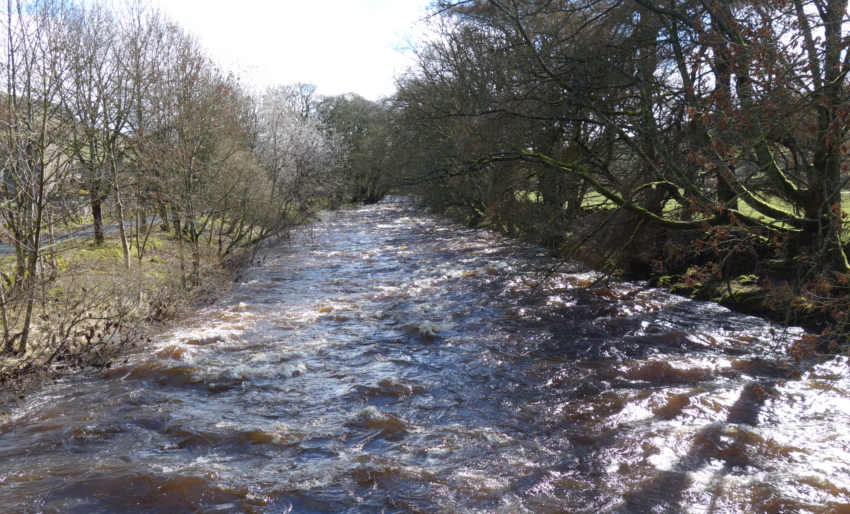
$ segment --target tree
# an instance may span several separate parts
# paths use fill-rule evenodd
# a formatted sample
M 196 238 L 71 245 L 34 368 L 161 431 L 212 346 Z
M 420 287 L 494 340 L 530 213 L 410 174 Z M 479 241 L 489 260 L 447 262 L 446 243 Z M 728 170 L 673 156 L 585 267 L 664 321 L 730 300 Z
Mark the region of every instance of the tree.
M 261 99 L 259 109 L 259 129 L 257 145 L 257 155 L 258 161 L 271 185 L 267 206 L 272 207 L 277 221 L 270 226 L 276 228 L 277 223 L 300 223 L 315 210 L 309 206 L 315 199 L 321 197 L 328 198 L 336 195 L 338 186 L 331 181 L 331 169 L 339 150 L 333 139 L 329 137 L 318 118 L 312 115 L 315 110 L 305 99 L 304 91 L 309 91 L 311 97 L 315 87 L 298 84 L 294 86 L 287 86 L 267 89 Z
M 617 252 L 602 251 L 612 270 L 621 265 L 626 248 L 657 246 L 654 255 L 642 255 L 646 263 L 674 265 L 671 256 L 699 266 L 693 270 L 703 283 L 734 272 L 734 265 L 796 277 L 796 304 L 828 309 L 837 320 L 850 312 L 839 299 L 850 271 L 842 239 L 844 215 L 841 207 L 848 125 L 847 74 L 850 69 L 846 23 L 848 2 L 669 2 L 662 5 L 646 0 L 591 2 L 568 0 L 535 1 L 472 0 L 439 3 L 432 39 L 420 47 L 418 68 L 403 79 L 397 97 L 407 129 L 430 144 L 431 166 L 408 172 L 414 182 L 430 184 L 420 191 L 426 201 L 453 205 L 469 219 L 495 219 L 518 208 L 537 217 L 539 227 L 558 219 L 587 219 L 590 210 L 600 213 L 575 242 L 579 245 L 616 232 Z M 614 222 L 623 230 L 599 232 L 599 225 Z M 582 198 L 586 187 L 600 200 Z M 743 251 L 750 259 L 732 259 Z
M 8 1 L 2 21 L 0 120 L 0 213 L 2 237 L 16 245 L 17 259 L 12 275 L 0 272 L 0 317 L 3 324 L 3 352 L 24 354 L 29 344 L 36 296 L 46 314 L 59 270 L 57 258 L 44 263 L 43 231 L 49 233 L 51 258 L 54 254 L 52 206 L 78 197 L 81 186 L 87 190 L 93 215 L 96 245 L 104 242 L 105 203 L 114 204 L 125 269 L 131 268 L 127 220 L 135 218 L 135 242 L 139 268 L 153 224 L 147 222 L 147 210 L 153 208 L 178 244 L 184 289 L 196 286 L 202 279 L 202 238 L 210 245 L 217 234 L 220 258 L 250 254 L 259 244 L 309 219 L 324 201 L 340 195 L 331 170 L 340 148 L 316 116 L 315 87 L 304 83 L 270 89 L 261 96 L 248 92 L 237 75 L 222 71 L 188 33 L 140 0 L 117 5 L 59 0 Z M 60 329 L 67 341 L 69 327 L 82 322 L 78 312 L 63 312 L 75 320 Z M 64 343 L 48 341 L 40 326 L 38 344 L 61 348 Z M 87 303 L 75 297 L 67 306 Z M 87 296 L 84 290 L 67 294 Z
M 61 21 L 67 13 L 67 5 L 60 0 L 46 0 L 22 4 L 8 0 L 3 29 L 5 43 L 2 56 L 2 81 L 5 91 L 0 101 L 0 126 L 2 130 L 2 218 L 9 238 L 15 246 L 17 259 L 13 294 L 24 301 L 24 312 L 19 333 L 11 337 L 6 306 L 10 298 L 4 298 L 4 347 L 7 352 L 13 351 L 14 338 L 19 338 L 18 353 L 25 353 L 29 337 L 42 243 L 42 236 L 47 210 L 72 168 L 67 150 L 70 135 L 76 128 L 74 120 L 59 101 L 70 76 L 66 51 L 69 46 L 69 38 Z
M 102 244 L 104 240 L 102 210 L 102 205 L 110 193 L 114 195 L 125 267 L 130 268 L 129 249 L 125 229 L 122 190 L 119 180 L 119 171 L 125 168 L 133 153 L 127 133 L 130 109 L 136 102 L 132 95 L 138 91 L 131 80 L 136 77 L 126 65 L 128 50 L 113 13 L 98 3 L 90 7 L 80 6 L 67 22 L 78 45 L 74 45 L 70 73 L 72 87 L 61 99 L 80 125 L 73 134 L 73 151 L 85 171 L 84 182 L 89 192 L 92 210 L 95 244 Z
M 389 187 L 388 176 L 388 151 L 390 144 L 390 134 L 387 107 L 355 95 L 342 95 L 323 99 L 318 108 L 320 118 L 331 134 L 338 139 L 342 147 L 337 171 L 344 185 L 348 200 L 352 203 L 377 203 L 386 195 Z

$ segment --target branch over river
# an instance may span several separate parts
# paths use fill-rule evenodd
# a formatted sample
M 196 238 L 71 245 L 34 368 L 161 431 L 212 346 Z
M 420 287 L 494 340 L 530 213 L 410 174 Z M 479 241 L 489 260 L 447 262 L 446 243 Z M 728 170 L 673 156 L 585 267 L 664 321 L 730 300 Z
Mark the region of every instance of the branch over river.
M 0 502 L 8 512 L 77 513 L 108 512 L 655 512 L 829 512 L 850 503 L 850 387 L 844 356 L 825 361 L 795 380 L 778 360 L 781 331 L 763 321 L 635 283 L 592 284 L 597 275 L 578 268 L 563 270 L 528 296 L 541 271 L 554 264 L 543 249 L 410 212 L 404 205 L 384 203 L 359 209 L 334 212 L 302 234 L 298 246 L 264 249 L 261 260 L 219 304 L 187 316 L 103 375 L 65 378 L 30 398 L 0 424 Z

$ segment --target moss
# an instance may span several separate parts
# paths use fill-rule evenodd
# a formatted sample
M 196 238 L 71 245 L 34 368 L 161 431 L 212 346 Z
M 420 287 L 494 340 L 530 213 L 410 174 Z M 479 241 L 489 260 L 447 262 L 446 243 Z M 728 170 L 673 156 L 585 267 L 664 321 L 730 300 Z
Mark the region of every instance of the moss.
M 669 291 L 674 294 L 691 297 L 694 292 L 695 288 L 683 282 L 679 282 L 669 287 Z
M 680 280 L 678 276 L 669 275 L 660 276 L 654 277 L 650 280 L 650 285 L 657 287 L 666 288 L 670 288 L 676 283 Z
M 156 249 L 158 250 L 163 248 L 164 244 L 162 240 L 154 236 L 150 236 L 147 241 L 145 245 L 145 249 Z
M 718 284 L 714 282 L 712 282 L 705 284 L 696 284 L 693 293 L 691 294 L 691 298 L 699 300 L 717 302 L 722 295 Z
M 755 275 L 743 275 L 735 279 L 735 282 L 742 285 L 755 285 L 759 278 Z
M 756 282 L 756 277 L 749 275 L 745 275 L 728 283 L 721 281 L 713 281 L 707 284 L 698 283 L 691 285 L 686 284 L 679 275 L 666 275 L 653 278 L 651 282 L 653 286 L 667 289 L 670 293 L 698 300 L 702 300 L 717 303 L 733 310 L 747 314 L 770 317 L 777 312 L 773 309 L 765 305 L 765 296 Z
M 120 246 L 113 244 L 106 244 L 98 246 L 92 244 L 85 249 L 80 250 L 77 254 L 77 259 L 82 262 L 99 263 L 103 263 L 113 261 L 119 261 L 123 260 L 123 252 Z
M 767 308 L 764 303 L 764 297 L 756 287 L 751 289 L 743 289 L 733 290 L 731 294 L 727 294 L 722 297 L 718 303 L 733 309 L 742 311 L 746 313 L 763 313 Z
M 57 272 L 61 274 L 62 273 L 66 271 L 69 267 L 69 262 L 60 256 L 57 256 L 56 259 L 57 268 Z

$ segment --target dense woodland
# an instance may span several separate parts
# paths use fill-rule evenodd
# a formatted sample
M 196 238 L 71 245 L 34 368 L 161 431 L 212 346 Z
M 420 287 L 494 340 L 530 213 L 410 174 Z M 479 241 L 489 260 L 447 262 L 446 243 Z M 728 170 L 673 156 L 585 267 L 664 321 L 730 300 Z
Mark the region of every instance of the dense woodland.
M 712 1 L 596 0 L 469 0 L 436 2 L 428 19 L 426 41 L 416 46 L 417 66 L 399 80 L 398 92 L 386 105 L 392 124 L 393 165 L 427 206 L 476 226 L 486 226 L 546 244 L 566 259 L 579 257 L 612 275 L 649 277 L 681 291 L 792 322 L 807 322 L 823 331 L 823 338 L 809 336 L 792 350 L 799 357 L 813 350 L 842 351 L 849 313 L 847 291 L 850 270 L 842 196 L 848 188 L 848 74 L 850 62 L 847 2 L 843 0 Z
M 240 77 L 217 66 L 191 34 L 148 5 L 134 1 L 110 4 L 56 0 L 8 0 L 2 20 L 0 122 L 2 137 L 2 238 L 16 249 L 14 257 L 0 261 L 3 352 L 21 356 L 36 348 L 49 356 L 75 337 L 93 338 L 83 287 L 59 286 L 62 245 L 54 238 L 72 223 L 92 225 L 95 245 L 105 242 L 105 224 L 117 224 L 123 269 L 145 269 L 151 234 L 167 234 L 179 250 L 179 288 L 186 291 L 203 285 L 202 254 L 211 252 L 221 261 L 270 239 L 282 237 L 324 208 L 379 201 L 390 192 L 414 196 L 427 208 L 477 227 L 487 227 L 549 246 L 566 261 L 577 257 L 606 272 L 606 277 L 650 277 L 662 285 L 791 322 L 811 322 L 823 336 L 808 336 L 792 350 L 801 358 L 816 350 L 843 351 L 850 313 L 847 293 L 850 271 L 842 196 L 847 190 L 850 47 L 847 0 L 710 1 L 594 0 L 436 0 L 422 23 L 424 38 L 412 43 L 416 64 L 399 77 L 396 94 L 375 103 L 354 95 L 321 98 L 313 85 L 297 84 L 254 91 Z M 114 306 L 105 319 L 121 319 L 126 313 Z M 31 331 L 42 320 L 35 342 Z

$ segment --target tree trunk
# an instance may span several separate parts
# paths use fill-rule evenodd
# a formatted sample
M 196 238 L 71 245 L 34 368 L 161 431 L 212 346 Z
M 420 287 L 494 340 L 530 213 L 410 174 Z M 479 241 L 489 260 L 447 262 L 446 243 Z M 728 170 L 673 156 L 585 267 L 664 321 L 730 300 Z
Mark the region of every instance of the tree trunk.
M 161 201 L 157 201 L 157 207 L 159 212 L 160 222 L 160 227 L 161 231 L 166 233 L 170 231 L 170 227 L 168 219 L 168 210 L 166 205 Z
M 109 160 L 110 169 L 116 203 L 116 210 L 118 219 L 119 237 L 122 249 L 124 264 L 125 269 L 130 269 L 130 250 L 126 230 L 122 199 L 120 191 L 118 176 L 117 163 L 116 157 L 113 155 Z
M 104 234 L 102 212 L 102 201 L 96 196 L 92 195 L 91 202 L 93 220 L 94 240 L 96 245 L 101 245 L 104 241 Z
M 196 286 L 200 284 L 200 240 L 196 228 L 194 212 L 190 210 L 190 211 L 187 215 L 187 227 L 189 231 L 192 256 L 192 268 L 190 282 L 191 286 Z
M 720 113 L 726 113 L 731 105 L 731 73 L 729 44 L 725 42 L 721 29 L 717 26 L 719 22 L 712 17 L 713 30 L 720 42 L 712 47 L 715 73 L 715 108 Z M 735 174 L 734 165 L 730 166 L 728 171 L 718 163 L 715 173 L 717 185 L 717 203 L 729 209 L 738 209 L 738 201 L 734 191 L 726 178 L 726 173 Z M 705 142 L 710 145 L 710 140 Z
M 55 278 L 55 276 L 58 272 L 58 264 L 56 256 L 55 247 L 55 242 L 53 222 L 53 218 L 50 209 L 48 212 L 48 231 L 50 250 L 50 258 L 52 270 L 52 274 Z
M 10 330 L 7 309 L 6 304 L 5 285 L 1 279 L 0 281 L 0 315 L 2 315 L 3 331 L 3 336 L 4 352 L 9 354 L 14 353 L 14 349 L 13 342 L 10 337 Z
M 31 246 L 28 250 L 26 275 L 25 279 L 26 311 L 18 351 L 21 356 L 25 356 L 31 326 L 37 280 L 37 267 L 40 253 L 41 233 L 45 210 L 44 201 L 45 180 L 44 175 L 44 162 L 38 161 L 38 173 L 36 183 L 37 192 L 34 196 L 32 230 Z
M 180 265 L 181 285 L 184 290 L 186 289 L 185 260 L 184 259 L 184 249 L 181 226 L 180 216 L 176 209 L 172 209 L 173 215 L 173 222 L 175 230 L 177 234 L 179 254 Z
M 175 236 L 179 239 L 177 240 L 182 242 L 183 238 L 182 230 L 179 211 L 173 206 L 171 206 L 170 209 L 172 213 L 172 224 L 175 231 Z
M 115 192 L 119 229 L 119 234 L 124 260 L 124 267 L 129 270 L 130 267 L 130 252 L 127 239 L 124 221 L 123 207 L 120 193 L 116 185 Z
M 30 251 L 28 255 L 25 283 L 26 307 L 25 316 L 19 344 L 18 353 L 23 356 L 25 354 L 31 327 L 33 309 L 34 305 L 37 276 L 37 266 L 39 253 L 40 237 L 40 222 L 35 226 L 34 242 L 34 246 Z M 40 221 L 41 215 L 36 218 Z

